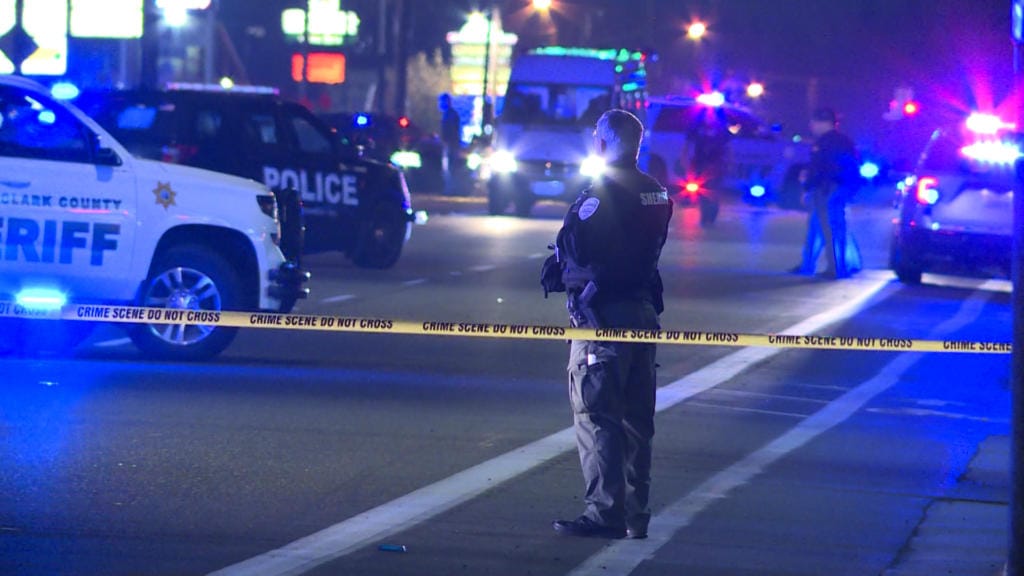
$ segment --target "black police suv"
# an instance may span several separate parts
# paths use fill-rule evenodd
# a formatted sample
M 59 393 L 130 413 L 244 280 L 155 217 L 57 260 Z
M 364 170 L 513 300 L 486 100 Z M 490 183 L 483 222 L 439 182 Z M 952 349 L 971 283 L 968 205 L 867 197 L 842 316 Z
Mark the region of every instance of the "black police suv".
M 390 165 L 360 156 L 358 148 L 344 144 L 330 127 L 300 104 L 282 99 L 272 90 L 236 88 L 226 90 L 207 86 L 185 85 L 162 90 L 125 90 L 83 94 L 74 102 L 138 156 L 218 171 L 258 180 L 279 194 L 293 191 L 302 200 L 305 222 L 304 254 L 331 251 L 344 251 L 356 265 L 368 268 L 388 268 L 395 264 L 411 232 L 413 213 L 407 186 L 401 171 Z
M 1024 156 L 1024 138 L 1014 130 L 1015 126 L 989 114 L 974 113 L 962 125 L 936 130 L 925 148 L 913 173 L 900 184 L 896 200 L 897 217 L 893 221 L 890 255 L 890 265 L 902 283 L 919 284 L 923 271 L 988 276 L 1010 276 L 1013 233 L 1013 191 L 1015 187 L 1015 163 Z

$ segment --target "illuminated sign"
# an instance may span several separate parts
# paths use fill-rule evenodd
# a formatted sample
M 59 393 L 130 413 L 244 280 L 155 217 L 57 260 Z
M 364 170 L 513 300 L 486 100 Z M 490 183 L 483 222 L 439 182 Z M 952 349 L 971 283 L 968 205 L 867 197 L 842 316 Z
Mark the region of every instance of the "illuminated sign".
M 499 18 L 493 17 L 490 21 L 491 31 L 490 35 L 491 47 L 487 47 L 489 20 L 482 14 L 478 12 L 472 14 L 460 30 L 448 33 L 446 38 L 452 49 L 452 93 L 458 95 L 483 95 L 485 59 L 489 57 L 491 62 L 487 63 L 488 75 L 488 94 L 503 94 L 506 90 L 511 68 L 511 55 L 518 38 L 515 34 L 503 32 Z
M 70 32 L 73 37 L 136 39 L 143 37 L 143 0 L 71 0 Z
M 210 7 L 212 0 L 156 0 L 156 6 L 161 9 L 173 11 L 190 10 L 204 10 Z
M 34 46 L 34 50 L 23 59 L 19 67 L 16 62 L 22 55 L 0 52 L 0 73 L 13 73 L 18 71 L 26 75 L 64 75 L 67 68 L 67 39 L 68 5 L 66 0 L 34 0 L 24 3 L 22 14 L 22 31 L 28 41 Z M 17 22 L 17 4 L 15 0 L 0 0 L 0 37 L 20 33 L 15 30 Z M 7 46 L 9 52 L 12 46 Z
M 340 0 L 308 0 L 308 37 L 307 33 L 307 12 L 300 8 L 287 9 L 282 12 L 282 30 L 290 40 L 301 42 L 303 37 L 307 37 L 307 43 L 311 45 L 324 46 L 335 46 L 342 45 L 347 38 L 358 36 L 360 20 L 356 12 L 340 10 Z
M 308 82 L 328 84 L 340 84 L 345 82 L 346 64 L 345 55 L 337 53 L 308 53 L 305 68 L 305 78 Z M 303 54 L 292 54 L 292 79 L 300 83 L 303 79 Z

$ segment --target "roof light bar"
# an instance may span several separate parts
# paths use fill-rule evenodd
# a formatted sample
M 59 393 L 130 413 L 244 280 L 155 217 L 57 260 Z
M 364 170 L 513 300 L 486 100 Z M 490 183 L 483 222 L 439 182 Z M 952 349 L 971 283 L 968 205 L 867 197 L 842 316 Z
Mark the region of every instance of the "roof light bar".
M 219 84 L 190 83 L 182 82 L 171 82 L 166 84 L 167 90 L 192 91 L 215 92 L 228 92 L 252 94 L 270 94 L 275 95 L 279 94 L 279 90 L 274 87 L 264 86 L 232 85 L 229 89 Z
M 696 101 L 700 104 L 711 107 L 721 107 L 725 102 L 725 96 L 720 92 L 716 91 L 714 92 L 701 94 L 696 97 Z
M 997 116 L 992 114 L 978 113 L 973 113 L 966 119 L 966 126 L 968 130 L 976 134 L 993 135 L 1004 129 L 1013 129 L 1017 126 L 1013 123 L 1007 123 Z

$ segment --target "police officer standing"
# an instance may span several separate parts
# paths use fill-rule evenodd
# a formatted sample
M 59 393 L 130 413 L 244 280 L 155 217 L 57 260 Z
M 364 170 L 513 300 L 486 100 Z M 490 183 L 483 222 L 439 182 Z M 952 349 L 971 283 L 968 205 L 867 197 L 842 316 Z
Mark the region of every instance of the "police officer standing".
M 809 197 L 809 212 L 807 233 L 801 263 L 790 271 L 799 274 L 815 274 L 818 255 L 823 248 L 827 259 L 826 277 L 841 278 L 849 276 L 851 270 L 847 265 L 847 233 L 845 211 L 846 203 L 856 191 L 859 183 L 857 152 L 853 143 L 848 137 L 838 131 L 838 122 L 835 112 L 828 108 L 820 108 L 814 111 L 810 123 L 810 129 L 816 140 L 808 167 L 801 176 Z
M 688 177 L 699 179 L 702 190 L 698 199 L 701 217 L 700 222 L 702 226 L 710 226 L 715 222 L 719 209 L 719 202 L 717 192 L 725 175 L 726 159 L 728 154 L 729 134 L 725 127 L 726 121 L 722 110 L 711 107 L 702 107 L 690 130 L 687 132 L 686 145 L 689 161 Z
M 456 176 L 459 169 L 462 143 L 461 138 L 461 119 L 454 107 L 451 95 L 444 93 L 439 96 L 438 103 L 441 118 L 440 122 L 441 140 L 444 147 L 444 152 L 442 161 L 446 194 L 453 194 L 456 190 L 457 185 Z
M 546 291 L 566 291 L 572 325 L 576 327 L 658 329 L 658 316 L 663 310 L 661 278 L 657 267 L 672 211 L 672 203 L 664 187 L 636 167 L 643 126 L 635 116 L 623 110 L 611 110 L 600 116 L 595 129 L 595 146 L 607 162 L 605 173 L 580 194 L 568 212 L 557 238 L 555 255 L 546 262 L 541 280 Z M 580 460 L 585 483 L 585 511 L 575 520 L 556 520 L 552 526 L 562 535 L 611 538 L 646 538 L 650 514 L 648 503 L 656 389 L 654 344 L 573 340 L 568 364 L 569 391 Z

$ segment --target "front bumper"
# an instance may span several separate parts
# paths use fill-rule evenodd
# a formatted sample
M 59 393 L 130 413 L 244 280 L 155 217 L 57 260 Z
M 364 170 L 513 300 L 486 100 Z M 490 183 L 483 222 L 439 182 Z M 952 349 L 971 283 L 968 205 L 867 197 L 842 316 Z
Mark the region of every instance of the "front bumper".
M 904 227 L 896 231 L 905 256 L 920 264 L 922 269 L 932 271 L 975 271 L 987 268 L 1000 268 L 1008 272 L 1012 261 L 1012 237 L 1002 235 L 971 233 L 947 230 L 932 230 L 914 227 Z
M 310 290 L 304 285 L 310 280 L 311 274 L 303 269 L 295 261 L 285 261 L 278 268 L 268 271 L 270 284 L 268 290 L 269 296 L 281 302 L 279 312 L 286 313 L 291 311 L 297 301 L 308 297 Z
M 522 196 L 533 198 L 537 200 L 544 199 L 570 201 L 575 199 L 581 191 L 590 186 L 592 182 L 591 178 L 578 175 L 567 175 L 563 177 L 554 177 L 534 173 L 515 172 L 493 175 L 489 185 L 493 188 L 501 191 L 513 199 Z

